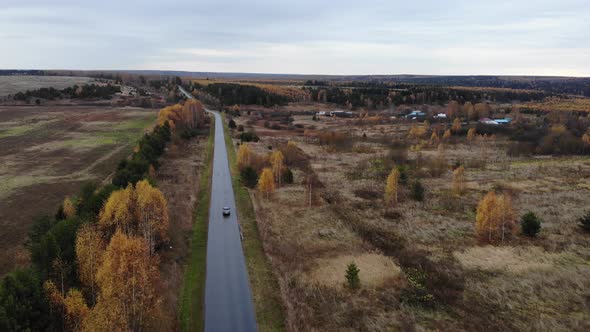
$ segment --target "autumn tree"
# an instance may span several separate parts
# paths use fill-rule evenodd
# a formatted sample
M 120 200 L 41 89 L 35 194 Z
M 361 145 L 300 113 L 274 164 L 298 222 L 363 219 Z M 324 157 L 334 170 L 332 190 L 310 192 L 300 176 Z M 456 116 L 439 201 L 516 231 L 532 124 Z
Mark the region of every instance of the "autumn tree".
M 55 312 L 59 313 L 62 317 L 64 327 L 69 331 L 81 331 L 83 322 L 90 310 L 85 301 L 83 294 L 78 290 L 74 288 L 70 289 L 65 296 L 59 292 L 53 281 L 46 281 L 43 286 L 51 307 Z
M 90 224 L 85 224 L 79 229 L 76 240 L 76 254 L 79 278 L 82 284 L 90 290 L 92 303 L 96 302 L 97 285 L 96 282 L 96 275 L 98 268 L 102 263 L 103 253 L 106 245 L 100 233 L 97 231 L 95 226 Z
M 458 102 L 456 101 L 450 101 L 447 107 L 447 114 L 450 119 L 453 119 L 458 117 L 459 115 L 460 106 Z
M 394 167 L 387 178 L 385 189 L 385 201 L 388 206 L 395 206 L 398 201 L 398 189 L 399 183 L 400 173 L 398 169 Z
M 430 125 L 428 121 L 424 121 L 421 125 L 415 125 L 410 128 L 408 135 L 411 138 L 416 138 L 416 139 L 424 137 L 430 128 Z
M 142 180 L 137 183 L 135 188 L 136 206 L 139 232 L 148 244 L 150 256 L 154 253 L 156 244 L 166 239 L 169 225 L 169 219 L 166 199 L 160 190 L 151 186 L 147 180 Z
M 133 228 L 133 223 L 135 220 L 135 192 L 132 184 L 128 184 L 127 188 L 115 191 L 109 197 L 100 213 L 98 223 L 99 229 L 109 235 L 113 234 L 116 229 L 121 229 L 125 234 L 130 234 Z
M 472 141 L 475 137 L 476 133 L 476 128 L 470 128 L 468 131 L 467 135 L 467 139 L 468 141 Z
M 274 192 L 275 188 L 274 183 L 274 178 L 272 170 L 269 168 L 264 168 L 259 178 L 258 183 L 258 190 L 261 192 L 266 194 L 267 198 L 268 198 L 271 193 Z
M 475 110 L 473 104 L 470 102 L 466 102 L 463 106 L 463 112 L 467 117 L 469 119 L 477 119 L 477 115 L 475 112 Z
M 453 190 L 456 194 L 460 196 L 464 194 L 466 185 L 465 182 L 465 170 L 463 166 L 458 166 L 453 172 L 453 181 L 452 179 Z
M 508 194 L 497 194 L 493 191 L 486 194 L 477 207 L 476 222 L 476 232 L 479 237 L 483 239 L 486 238 L 490 242 L 500 239 L 502 241 L 504 241 L 506 234 L 514 234 L 516 230 L 515 215 L 511 198 Z
M 461 123 L 460 119 L 456 118 L 453 122 L 453 123 L 451 128 L 454 133 L 459 133 L 461 130 Z
M 479 104 L 475 104 L 474 108 L 477 115 L 477 118 L 488 117 L 491 115 L 491 106 L 487 103 L 477 103 Z
M 156 256 L 150 256 L 148 244 L 141 238 L 128 236 L 119 230 L 113 235 L 104 255 L 104 260 L 97 273 L 97 279 L 100 290 L 98 302 L 90 312 L 88 318 L 84 323 L 84 331 L 139 331 L 146 328 L 153 316 L 158 316 L 161 299 L 158 295 L 156 287 L 159 282 L 158 261 Z
M 276 151 L 271 154 L 270 159 L 272 170 L 276 182 L 279 186 L 280 188 L 281 182 L 281 174 L 284 167 L 284 157 L 281 151 Z
M 584 149 L 586 149 L 590 148 L 590 135 L 588 133 L 584 133 L 582 137 L 582 141 L 584 144 Z
M 434 144 L 438 143 L 440 139 L 439 138 L 438 134 L 436 130 L 433 130 L 432 133 L 430 140 L 432 144 Z
M 150 254 L 154 254 L 155 246 L 161 242 L 166 240 L 169 221 L 167 209 L 167 202 L 160 190 L 151 186 L 147 180 L 138 181 L 135 187 L 131 184 L 125 189 L 116 191 L 111 194 L 99 216 L 98 227 L 107 235 L 113 234 L 118 229 L 129 235 L 138 234 L 142 236 L 148 244 L 150 250 Z
M 305 177 L 303 181 L 305 188 L 306 200 L 309 207 L 311 208 L 313 204 L 317 199 L 318 188 L 324 187 L 322 183 L 314 171 L 310 171 Z
M 451 131 L 452 130 L 448 129 L 444 132 L 443 137 L 443 141 L 448 141 L 450 139 L 451 135 Z
M 67 197 L 64 199 L 63 206 L 63 212 L 65 217 L 68 218 L 72 218 L 76 216 L 76 207 L 71 197 Z
M 248 143 L 244 143 L 242 144 L 241 144 L 238 150 L 237 157 L 237 163 L 238 167 L 240 170 L 247 166 L 250 166 L 251 158 L 251 148 L 249 144 Z
M 178 104 L 166 107 L 160 110 L 158 117 L 158 124 L 161 126 L 167 123 L 173 131 L 184 130 L 190 130 L 200 128 L 204 123 L 206 118 L 202 104 L 197 99 L 189 99 L 183 104 L 185 105 Z
M 291 165 L 296 162 L 300 159 L 301 155 L 300 149 L 299 149 L 294 141 L 287 141 L 289 142 L 285 145 L 280 147 L 280 151 L 281 151 L 284 157 L 285 164 L 290 165 Z

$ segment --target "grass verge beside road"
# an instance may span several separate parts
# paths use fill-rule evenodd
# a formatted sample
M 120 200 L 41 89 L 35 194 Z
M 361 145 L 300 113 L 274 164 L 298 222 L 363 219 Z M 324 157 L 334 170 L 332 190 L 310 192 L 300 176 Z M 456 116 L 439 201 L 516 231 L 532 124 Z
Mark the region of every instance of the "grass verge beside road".
M 199 189 L 194 216 L 193 234 L 191 244 L 191 252 L 189 262 L 185 270 L 183 283 L 180 313 L 181 327 L 181 331 L 203 331 L 204 327 L 204 295 L 206 272 L 206 256 L 210 199 L 211 193 L 211 181 L 215 126 L 214 121 L 211 126 L 210 132 L 207 144 L 205 162 L 199 181 Z
M 283 305 L 280 296 L 280 291 L 278 281 L 273 273 L 269 262 L 264 252 L 262 242 L 259 236 L 256 217 L 248 189 L 241 184 L 237 163 L 236 154 L 224 115 L 222 115 L 224 130 L 224 134 L 232 176 L 232 180 L 238 213 L 238 217 L 244 238 L 243 245 L 256 314 L 259 331 L 285 331 L 285 319 Z

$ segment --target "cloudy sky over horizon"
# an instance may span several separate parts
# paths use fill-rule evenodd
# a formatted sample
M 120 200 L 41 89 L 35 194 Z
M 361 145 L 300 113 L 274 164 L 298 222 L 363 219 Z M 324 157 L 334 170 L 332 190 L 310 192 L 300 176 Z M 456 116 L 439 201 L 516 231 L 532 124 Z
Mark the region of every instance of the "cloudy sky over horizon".
M 134 69 L 309 74 L 474 74 L 590 76 L 590 0 L 497 0 L 493 1 L 459 0 L 420 0 L 408 1 L 386 0 L 292 1 L 262 0 L 258 1 L 198 0 L 140 1 L 0 0 L 0 69 L 57 69 L 112 70 Z

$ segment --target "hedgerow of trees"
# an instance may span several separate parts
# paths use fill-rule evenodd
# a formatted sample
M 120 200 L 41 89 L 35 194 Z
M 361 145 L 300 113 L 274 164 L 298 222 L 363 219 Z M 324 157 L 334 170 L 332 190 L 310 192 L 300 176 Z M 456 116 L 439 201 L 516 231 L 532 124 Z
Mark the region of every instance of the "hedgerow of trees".
M 109 99 L 116 93 L 120 93 L 121 91 L 120 86 L 111 84 L 103 85 L 89 84 L 91 85 L 86 85 L 69 87 L 61 90 L 58 90 L 52 87 L 33 90 L 28 90 L 24 92 L 18 92 L 13 97 L 14 100 L 19 100 L 26 101 L 34 98 L 38 98 L 50 100 L 66 98 L 94 98 Z

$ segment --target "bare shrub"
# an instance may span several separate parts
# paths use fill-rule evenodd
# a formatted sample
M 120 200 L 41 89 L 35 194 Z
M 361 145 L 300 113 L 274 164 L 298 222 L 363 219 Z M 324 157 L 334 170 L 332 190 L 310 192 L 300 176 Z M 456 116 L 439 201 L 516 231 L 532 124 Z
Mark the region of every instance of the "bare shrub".
M 355 196 L 368 200 L 375 200 L 380 199 L 383 195 L 382 191 L 376 190 L 378 189 L 366 188 L 358 188 L 360 189 L 355 189 L 354 192 Z

